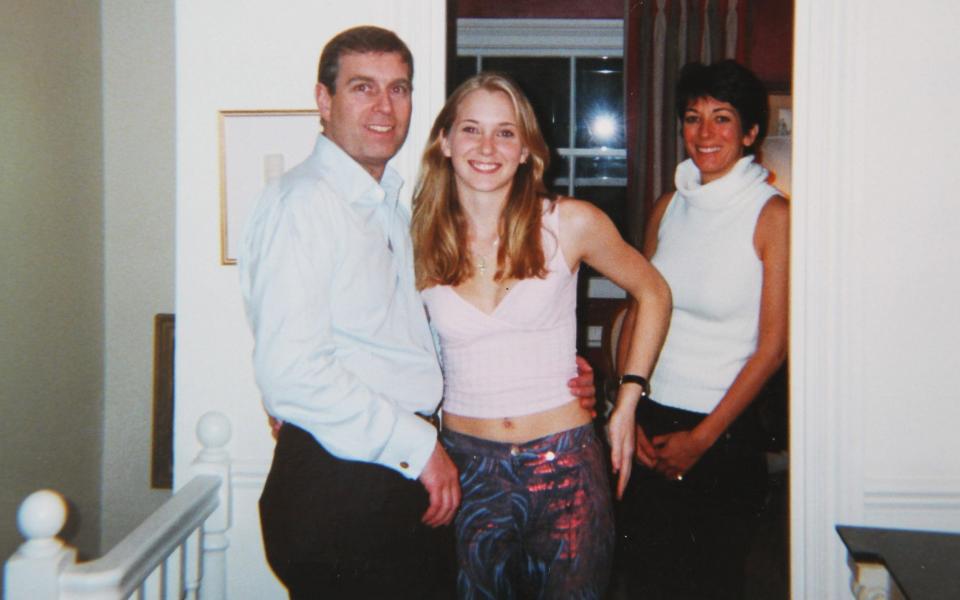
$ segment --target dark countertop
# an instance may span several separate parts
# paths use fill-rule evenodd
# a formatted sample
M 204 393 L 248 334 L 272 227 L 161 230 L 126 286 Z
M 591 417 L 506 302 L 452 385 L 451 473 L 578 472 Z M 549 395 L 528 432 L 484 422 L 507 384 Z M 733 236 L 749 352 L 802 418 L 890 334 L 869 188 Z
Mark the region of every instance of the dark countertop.
M 914 530 L 892 529 L 838 525 L 836 529 L 849 552 L 857 562 L 874 562 L 884 564 L 891 576 L 909 600 L 949 600 L 960 599 L 960 534 Z

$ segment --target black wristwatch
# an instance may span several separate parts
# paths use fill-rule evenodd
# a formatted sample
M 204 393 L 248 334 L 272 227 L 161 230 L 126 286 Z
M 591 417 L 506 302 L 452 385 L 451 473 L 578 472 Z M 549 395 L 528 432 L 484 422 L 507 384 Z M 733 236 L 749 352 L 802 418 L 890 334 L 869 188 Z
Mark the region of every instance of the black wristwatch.
M 641 386 L 641 392 L 640 399 L 649 398 L 650 388 L 649 383 L 645 377 L 633 374 L 625 374 L 620 377 L 619 382 L 620 386 L 626 383 L 635 383 Z

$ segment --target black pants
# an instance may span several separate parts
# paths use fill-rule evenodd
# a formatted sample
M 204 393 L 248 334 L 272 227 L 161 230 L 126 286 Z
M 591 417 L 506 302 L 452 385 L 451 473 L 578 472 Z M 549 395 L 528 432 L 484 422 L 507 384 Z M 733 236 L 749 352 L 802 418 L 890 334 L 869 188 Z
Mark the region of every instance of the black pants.
M 753 540 L 756 520 L 766 498 L 766 468 L 758 422 L 754 412 L 748 409 L 680 481 L 670 480 L 636 462 L 627 490 L 618 508 L 618 561 L 621 572 L 626 573 L 630 596 L 647 600 L 739 599 L 743 597 L 745 561 Z M 638 409 L 637 420 L 649 437 L 668 432 L 692 429 L 704 418 L 704 414 L 671 408 L 652 402 L 644 402 Z
M 335 599 L 376 599 L 387 598 L 446 599 L 453 596 L 452 570 L 445 567 L 452 556 L 452 535 L 449 527 L 431 529 L 421 524 L 420 519 L 428 504 L 428 496 L 422 485 L 380 465 L 338 459 L 330 454 L 308 433 L 290 424 L 285 424 L 280 431 L 272 465 L 260 501 L 261 526 L 268 562 L 294 600 Z

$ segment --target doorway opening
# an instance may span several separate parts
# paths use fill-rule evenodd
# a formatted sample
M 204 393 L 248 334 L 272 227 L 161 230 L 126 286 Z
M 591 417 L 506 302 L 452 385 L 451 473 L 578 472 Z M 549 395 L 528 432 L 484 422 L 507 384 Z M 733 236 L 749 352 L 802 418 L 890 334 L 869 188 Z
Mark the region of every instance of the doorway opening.
M 772 96 L 770 134 L 760 156 L 774 174 L 774 183 L 789 196 L 790 107 L 792 48 L 793 0 L 740 2 L 733 37 L 728 34 L 728 2 L 669 1 L 664 3 L 624 3 L 618 0 L 599 0 L 586 7 L 580 2 L 481 3 L 474 0 L 448 0 L 450 35 L 447 92 L 480 70 L 498 70 L 512 76 L 530 97 L 552 153 L 552 165 L 546 182 L 553 192 L 591 201 L 609 215 L 624 237 L 639 247 L 646 216 L 656 197 L 672 188 L 674 166 L 684 158 L 672 106 L 668 101 L 662 125 L 655 125 L 649 90 L 656 68 L 679 70 L 686 58 L 709 62 L 723 57 L 732 42 L 735 56 L 762 79 Z M 769 496 L 761 518 L 761 532 L 749 560 L 748 598 L 789 598 L 787 367 L 774 376 L 755 402 L 764 425 L 771 473 Z M 621 289 L 586 267 L 581 270 L 578 304 L 578 351 L 596 368 L 599 394 L 602 398 L 605 384 L 615 381 L 607 340 L 626 297 Z M 690 17 L 685 51 L 675 47 L 658 55 L 653 41 L 660 32 Z M 670 159 L 656 161 L 645 141 L 655 136 L 675 139 L 658 150 Z M 706 29 L 715 32 L 709 44 L 694 48 Z

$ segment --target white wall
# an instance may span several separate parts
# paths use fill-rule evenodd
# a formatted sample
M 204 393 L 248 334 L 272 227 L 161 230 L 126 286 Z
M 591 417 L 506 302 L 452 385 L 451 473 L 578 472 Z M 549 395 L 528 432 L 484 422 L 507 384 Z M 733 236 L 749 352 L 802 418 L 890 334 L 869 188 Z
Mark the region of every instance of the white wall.
M 174 23 L 173 0 L 102 0 L 104 191 L 103 219 L 104 251 L 105 382 L 101 547 L 110 548 L 169 496 L 169 491 L 150 488 L 153 381 L 153 315 L 174 312 L 175 132 Z
M 22 540 L 14 525 L 17 506 L 28 494 L 42 487 L 54 487 L 70 498 L 72 515 L 65 534 L 86 556 L 98 552 L 103 375 L 102 368 L 103 337 L 101 85 L 98 2 L 4 2 L 0 24 L 0 341 L 0 556 L 7 557 Z
M 230 416 L 234 434 L 228 449 L 237 462 L 233 483 L 235 499 L 228 564 L 231 597 L 270 597 L 279 594 L 278 585 L 268 578 L 263 560 L 255 504 L 271 457 L 273 444 L 252 375 L 250 360 L 251 340 L 242 309 L 235 267 L 220 265 L 220 229 L 217 114 L 223 109 L 297 109 L 314 107 L 313 92 L 320 49 L 332 35 L 350 26 L 367 23 L 393 28 L 410 46 L 416 61 L 413 117 L 410 136 L 396 164 L 408 182 L 412 182 L 429 127 L 444 98 L 445 1 L 441 0 L 355 0 L 348 3 L 290 0 L 283 3 L 181 0 L 176 2 L 177 226 L 176 485 L 185 484 L 186 468 L 199 449 L 193 433 L 197 420 L 205 411 L 218 410 Z
M 849 598 L 845 553 L 833 529 L 837 523 L 960 531 L 960 438 L 955 433 L 960 417 L 960 371 L 955 344 L 960 335 L 956 306 L 960 297 L 960 204 L 953 199 L 960 183 L 956 147 L 960 126 L 950 114 L 960 90 L 955 74 L 960 66 L 960 44 L 955 43 L 960 4 L 933 0 L 905 3 L 894 0 L 797 0 L 794 106 L 795 155 L 793 187 L 793 307 L 791 340 L 793 588 L 795 598 Z

